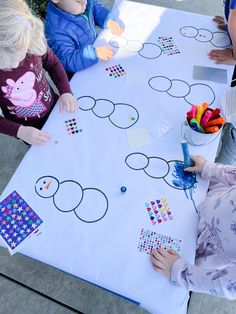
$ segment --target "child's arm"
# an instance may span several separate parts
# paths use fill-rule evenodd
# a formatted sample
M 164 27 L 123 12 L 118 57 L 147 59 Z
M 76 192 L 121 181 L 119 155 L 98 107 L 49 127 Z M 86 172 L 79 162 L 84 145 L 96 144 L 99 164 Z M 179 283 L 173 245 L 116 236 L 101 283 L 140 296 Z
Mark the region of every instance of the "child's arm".
M 113 19 L 113 15 L 111 14 L 109 9 L 108 9 L 97 0 L 93 0 L 93 12 L 95 25 L 98 26 L 102 28 L 106 28 L 106 23 L 108 19 Z
M 50 48 L 48 48 L 47 53 L 43 56 L 42 60 L 44 69 L 48 71 L 49 74 L 59 91 L 60 95 L 60 110 L 63 111 L 65 107 L 67 112 L 75 112 L 77 109 L 77 104 L 76 100 L 72 94 L 67 75 L 62 65 Z
M 51 42 L 49 39 L 49 43 L 51 47 L 57 55 L 66 70 L 67 71 L 73 73 L 80 71 L 89 67 L 97 63 L 98 63 L 99 59 L 96 53 L 96 49 L 92 45 L 88 45 L 82 48 L 80 47 L 76 47 L 73 38 L 69 34 L 65 32 L 66 33 L 54 34 L 54 40 Z
M 182 287 L 189 291 L 191 291 L 210 294 L 214 296 L 226 298 L 232 300 L 236 300 L 236 265 L 231 265 L 227 266 L 218 270 L 213 268 L 211 269 L 205 269 L 199 266 L 195 265 L 190 265 L 184 262 L 180 257 L 173 265 L 172 267 L 170 280 L 174 285 Z
M 221 183 L 229 185 L 236 185 L 236 168 L 229 166 L 221 164 L 213 163 L 209 161 L 207 161 L 204 166 L 201 175 L 204 179 L 212 180 L 212 181 Z
M 108 28 L 111 32 L 114 35 L 119 36 L 122 34 L 123 30 L 118 22 L 115 21 L 115 16 L 105 7 L 97 0 L 94 0 L 93 5 L 93 10 L 95 25 L 100 27 L 104 29 L 104 28 Z
M 236 7 L 235 9 L 231 9 L 229 14 L 228 25 L 228 29 L 229 33 L 232 43 L 232 55 L 234 61 L 235 61 L 234 65 L 236 63 Z
M 154 269 L 164 276 L 168 278 L 174 285 L 184 288 L 189 291 L 199 292 L 203 293 L 207 293 L 215 296 L 222 297 L 229 299 L 236 299 L 236 265 L 230 265 L 220 269 L 221 270 L 213 269 L 205 269 L 200 267 L 196 265 L 190 265 L 185 262 L 175 251 L 167 251 L 160 247 L 158 250 L 154 251 L 152 258 L 152 262 Z
M 71 90 L 67 76 L 67 75 L 62 65 L 50 48 L 48 48 L 46 53 L 42 58 L 43 67 L 49 74 L 59 91 L 60 95 L 64 94 L 65 93 L 72 93 Z
M 203 178 L 208 180 L 229 185 L 236 185 L 236 168 L 235 168 L 231 166 L 227 166 L 222 164 L 213 163 L 209 161 L 207 161 L 201 156 L 190 156 L 192 161 L 194 162 L 194 166 L 183 169 L 186 171 L 200 173 Z
M 0 133 L 2 133 L 10 136 L 17 137 L 17 132 L 21 125 L 19 123 L 11 121 L 7 119 L 0 116 Z
M 26 142 L 32 145 L 40 145 L 46 143 L 50 137 L 49 134 L 44 131 L 39 130 L 36 128 L 29 126 L 24 126 L 18 123 L 14 122 L 2 117 L 0 117 L 0 133 L 1 133 L 21 139 Z
M 228 30 L 232 43 L 232 48 L 228 48 L 220 50 L 221 49 L 215 49 L 209 52 L 208 55 L 210 59 L 215 60 L 215 63 L 220 64 L 230 64 L 235 65 L 236 63 L 236 7 L 232 7 L 230 10 L 229 14 L 228 23 Z

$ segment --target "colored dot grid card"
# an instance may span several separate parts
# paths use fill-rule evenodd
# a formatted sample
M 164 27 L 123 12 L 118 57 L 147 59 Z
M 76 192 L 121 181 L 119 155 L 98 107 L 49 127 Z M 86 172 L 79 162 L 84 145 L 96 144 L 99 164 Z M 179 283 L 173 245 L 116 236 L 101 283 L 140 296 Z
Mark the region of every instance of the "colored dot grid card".
M 157 41 L 161 48 L 163 52 L 163 54 L 169 55 L 173 55 L 181 53 L 180 52 L 175 43 L 172 37 L 165 37 L 161 36 L 160 38 L 159 36 Z
M 154 225 L 159 224 L 163 222 L 166 222 L 173 219 L 173 213 L 168 204 L 165 197 L 161 197 L 146 203 L 145 204 L 148 215 L 153 226 Z
M 82 129 L 79 129 L 77 125 L 77 122 L 75 118 L 67 120 L 66 119 L 65 124 L 68 135 L 78 134 L 78 133 L 82 132 Z
M 0 203 L 0 235 L 6 243 L 9 250 L 10 254 L 14 254 L 20 247 L 25 240 L 35 233 L 43 221 L 36 213 L 15 190 L 2 201 Z
M 118 65 L 114 65 L 110 67 L 107 67 L 106 70 L 110 77 L 117 78 L 118 78 L 122 77 L 126 75 L 126 73 L 123 67 L 119 64 Z
M 178 252 L 180 251 L 181 242 L 183 241 L 176 239 L 175 239 L 169 236 L 164 235 L 148 230 L 142 229 L 141 232 L 139 241 L 138 246 L 138 250 L 141 252 L 146 252 L 146 253 L 151 255 L 155 249 L 158 249 L 161 245 L 164 249 L 168 250 L 172 249 Z

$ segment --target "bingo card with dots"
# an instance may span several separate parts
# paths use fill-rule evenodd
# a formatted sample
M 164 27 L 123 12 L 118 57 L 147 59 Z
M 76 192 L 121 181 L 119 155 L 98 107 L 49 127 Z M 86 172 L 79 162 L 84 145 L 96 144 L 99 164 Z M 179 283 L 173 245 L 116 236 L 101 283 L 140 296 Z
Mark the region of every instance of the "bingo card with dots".
M 118 65 L 114 65 L 110 67 L 106 68 L 106 70 L 110 77 L 117 78 L 121 77 L 125 75 L 126 75 L 126 73 L 123 67 L 119 64 Z
M 179 54 L 180 52 L 175 43 L 172 37 L 166 37 L 160 36 L 162 37 L 158 37 L 158 43 L 160 46 L 164 54 L 169 55 L 167 56 L 172 55 Z
M 139 241 L 138 246 L 138 250 L 141 252 L 146 252 L 146 253 L 151 255 L 155 249 L 159 248 L 161 245 L 164 249 L 168 250 L 172 249 L 176 251 L 180 251 L 181 240 L 175 239 L 169 236 L 164 235 L 148 230 L 142 229 L 141 232 Z

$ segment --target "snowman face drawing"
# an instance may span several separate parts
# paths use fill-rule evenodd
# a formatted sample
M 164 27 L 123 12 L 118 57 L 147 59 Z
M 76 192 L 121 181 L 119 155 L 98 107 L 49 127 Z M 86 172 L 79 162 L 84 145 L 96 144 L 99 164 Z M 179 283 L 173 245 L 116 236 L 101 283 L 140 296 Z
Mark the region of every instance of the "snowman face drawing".
M 43 198 L 49 198 L 55 195 L 59 188 L 59 182 L 55 177 L 49 176 L 44 176 L 40 178 L 39 178 L 36 183 L 35 186 L 35 190 L 38 195 Z
M 96 188 L 84 188 L 77 182 L 73 180 L 66 180 L 59 182 L 55 177 L 51 176 L 43 176 L 37 180 L 35 186 L 35 190 L 38 195 L 43 198 L 51 198 L 54 205 L 59 211 L 64 213 L 73 212 L 77 218 L 83 222 L 88 223 L 93 223 L 98 221 L 102 219 L 106 214 L 108 210 L 108 200 L 105 194 L 100 190 Z

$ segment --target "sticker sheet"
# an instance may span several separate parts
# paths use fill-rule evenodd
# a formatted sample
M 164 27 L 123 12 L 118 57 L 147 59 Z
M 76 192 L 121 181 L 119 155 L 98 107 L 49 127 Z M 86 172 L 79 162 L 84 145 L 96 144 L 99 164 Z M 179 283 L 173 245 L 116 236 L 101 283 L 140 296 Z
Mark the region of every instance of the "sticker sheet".
M 3 239 L 6 243 L 10 252 L 15 252 L 22 243 L 29 237 L 36 232 L 36 231 L 43 222 L 41 218 L 37 214 L 15 190 L 2 201 L 0 203 L 0 234 Z
M 180 251 L 182 241 L 178 239 L 173 238 L 170 236 L 165 235 L 154 232 L 146 229 L 142 229 L 140 234 L 140 238 L 138 244 L 138 250 L 141 252 L 146 252 L 146 253 L 151 255 L 156 248 L 157 250 L 160 246 L 167 250 L 171 250 L 172 249 L 178 252 Z

